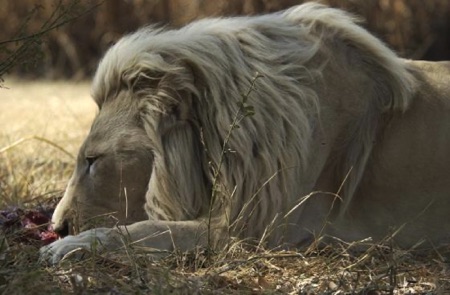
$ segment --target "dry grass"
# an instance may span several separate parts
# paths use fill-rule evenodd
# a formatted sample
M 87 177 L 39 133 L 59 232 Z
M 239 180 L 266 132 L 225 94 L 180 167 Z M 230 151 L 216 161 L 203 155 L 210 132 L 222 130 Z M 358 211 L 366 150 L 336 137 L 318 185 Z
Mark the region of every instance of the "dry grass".
M 0 89 L 0 136 L 0 208 L 9 205 L 19 205 L 34 198 L 62 190 L 71 170 L 79 145 L 88 132 L 90 124 L 96 112 L 96 105 L 90 100 L 88 83 L 70 84 L 59 82 L 21 82 L 8 80 L 4 88 Z
M 18 239 L 24 232 L 21 228 L 0 232 L 0 294 L 7 294 L 192 294 L 386 294 L 450 294 L 450 264 L 442 250 L 424 254 L 395 249 L 388 241 L 383 245 L 377 245 L 357 254 L 350 251 L 351 246 L 341 243 L 319 251 L 312 249 L 302 252 L 255 250 L 237 241 L 232 242 L 227 250 L 209 255 L 200 249 L 187 253 L 174 253 L 157 262 L 152 260 L 148 249 L 128 248 L 126 253 L 109 253 L 104 257 L 93 255 L 82 262 L 66 260 L 57 267 L 48 267 L 38 263 L 38 250 L 41 243 Z M 8 80 L 6 86 L 10 89 L 0 89 L 0 199 L 0 210 L 9 206 L 30 207 L 34 208 L 40 203 L 53 204 L 60 196 L 72 169 L 77 149 L 88 130 L 96 108 L 89 98 L 88 83 L 73 84 L 58 82 L 21 82 Z

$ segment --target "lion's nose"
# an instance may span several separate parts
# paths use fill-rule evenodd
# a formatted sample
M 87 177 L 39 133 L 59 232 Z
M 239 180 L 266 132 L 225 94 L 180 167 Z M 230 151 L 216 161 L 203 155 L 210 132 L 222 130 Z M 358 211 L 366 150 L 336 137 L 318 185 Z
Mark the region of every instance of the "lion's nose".
M 69 222 L 66 220 L 62 221 L 64 222 L 57 224 L 59 225 L 54 226 L 53 229 L 60 237 L 64 237 L 68 235 L 69 235 Z

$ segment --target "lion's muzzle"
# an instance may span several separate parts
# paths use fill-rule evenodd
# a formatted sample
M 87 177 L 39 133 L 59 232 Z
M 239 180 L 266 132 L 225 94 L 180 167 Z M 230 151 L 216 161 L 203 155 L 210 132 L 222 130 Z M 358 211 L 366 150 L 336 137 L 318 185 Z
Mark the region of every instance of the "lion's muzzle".
M 53 229 L 60 237 L 64 237 L 69 235 L 69 223 L 67 220 L 63 220 L 63 221 L 58 223 L 58 225 L 53 225 Z

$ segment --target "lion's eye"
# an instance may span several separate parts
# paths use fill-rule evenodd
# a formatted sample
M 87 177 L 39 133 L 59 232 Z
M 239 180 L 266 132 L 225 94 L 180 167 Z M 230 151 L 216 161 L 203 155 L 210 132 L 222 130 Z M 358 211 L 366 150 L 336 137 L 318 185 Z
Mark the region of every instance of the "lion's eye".
M 97 159 L 98 157 L 93 156 L 90 156 L 86 157 L 86 160 L 89 166 L 92 166 Z
M 95 172 L 95 163 L 98 159 L 98 157 L 96 156 L 87 156 L 85 159 L 87 163 L 87 173 L 92 174 Z

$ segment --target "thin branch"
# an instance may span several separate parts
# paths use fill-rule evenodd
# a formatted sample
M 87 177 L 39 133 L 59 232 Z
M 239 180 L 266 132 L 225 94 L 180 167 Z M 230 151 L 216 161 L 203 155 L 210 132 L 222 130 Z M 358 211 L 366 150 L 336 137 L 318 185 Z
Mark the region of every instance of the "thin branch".
M 21 42 L 22 44 L 0 63 L 0 78 L 5 74 L 25 56 L 30 49 L 40 45 L 41 38 L 50 32 L 91 12 L 101 5 L 102 5 L 104 1 L 93 5 L 74 15 L 72 13 L 79 1 L 75 0 L 70 3 L 69 7 L 65 9 L 60 0 L 56 6 L 49 18 L 44 22 L 38 32 L 28 35 L 11 39 L 9 40 L 0 41 L 0 47 L 8 44 Z M 36 8 L 30 12 L 30 18 L 36 13 L 37 9 Z M 23 23 L 25 27 L 29 20 L 29 19 Z

